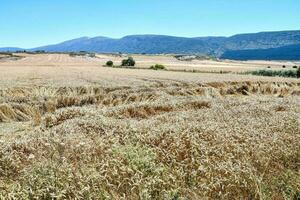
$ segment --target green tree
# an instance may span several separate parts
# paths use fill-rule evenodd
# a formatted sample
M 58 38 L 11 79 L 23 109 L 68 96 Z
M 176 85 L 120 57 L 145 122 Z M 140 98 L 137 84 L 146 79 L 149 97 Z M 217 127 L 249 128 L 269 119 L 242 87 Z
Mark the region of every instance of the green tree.
M 300 78 L 300 66 L 299 66 L 296 72 L 297 79 L 298 78 Z
M 107 61 L 106 64 L 106 66 L 112 67 L 114 63 L 112 62 L 114 61 Z
M 135 61 L 132 57 L 130 57 L 127 59 L 122 60 L 122 66 L 135 66 L 136 62 Z

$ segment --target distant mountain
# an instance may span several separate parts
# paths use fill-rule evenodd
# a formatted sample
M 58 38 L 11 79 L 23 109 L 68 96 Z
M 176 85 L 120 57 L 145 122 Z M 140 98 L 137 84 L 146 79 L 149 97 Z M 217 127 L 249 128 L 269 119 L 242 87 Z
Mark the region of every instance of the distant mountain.
M 24 50 L 22 48 L 12 47 L 2 47 L 1 49 L 0 47 L 0 52 L 11 52 Z
M 300 60 L 300 44 L 295 44 L 297 45 L 290 45 L 277 48 L 261 49 L 241 50 L 235 50 L 227 51 L 220 57 L 224 59 L 241 60 Z
M 263 32 L 252 34 L 241 34 L 233 36 L 228 38 L 225 45 L 227 50 L 228 49 L 234 50 L 255 49 L 260 49 L 273 48 L 290 45 L 295 44 L 299 44 L 300 38 L 300 31 L 280 31 L 278 32 Z
M 113 39 L 108 38 L 104 37 L 97 37 L 93 38 L 85 37 L 81 37 L 83 38 L 79 38 L 63 42 L 58 44 L 46 46 L 31 49 L 29 49 L 33 51 L 42 50 L 50 52 L 71 52 L 82 51 L 101 52 L 96 49 L 104 49 L 109 47 L 104 45 L 108 45 L 108 42 Z
M 115 39 L 100 37 L 90 38 L 86 38 L 86 37 L 68 41 L 59 44 L 35 48 L 31 50 L 57 51 L 87 51 L 107 53 L 117 52 L 130 53 L 146 53 L 150 54 L 171 53 L 198 53 L 205 54 L 209 53 L 215 49 L 214 41 L 218 41 L 221 39 L 217 38 L 212 42 L 204 38 L 188 38 L 167 36 L 157 35 L 133 35 L 131 36 L 127 36 L 120 39 Z
M 198 54 L 215 56 L 220 57 L 226 52 L 241 50 L 262 49 L 277 48 L 296 44 L 300 44 L 300 31 L 280 31 L 278 32 L 266 32 L 247 34 L 241 34 L 228 37 L 200 37 L 192 38 L 178 37 L 159 35 L 133 35 L 124 37 L 120 39 L 115 39 L 104 37 L 93 37 L 95 38 L 84 37 L 67 41 L 57 44 L 29 49 L 30 51 L 43 50 L 50 52 L 60 52 L 85 51 L 103 53 L 113 53 L 117 52 L 128 53 L 136 53 L 159 54 L 165 53 L 182 54 Z

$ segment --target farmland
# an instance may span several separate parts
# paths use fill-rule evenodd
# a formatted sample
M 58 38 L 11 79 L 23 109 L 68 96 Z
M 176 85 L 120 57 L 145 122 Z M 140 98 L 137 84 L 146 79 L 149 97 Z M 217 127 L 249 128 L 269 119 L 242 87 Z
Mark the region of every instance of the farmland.
M 98 54 L 94 57 L 77 56 L 73 57 L 66 54 L 22 54 L 16 54 L 20 59 L 0 59 L 0 199 L 52 199 L 221 199 L 296 199 L 300 197 L 300 80 L 295 78 L 265 77 L 237 74 L 246 71 L 265 69 L 269 66 L 275 70 L 282 69 L 283 64 L 289 70 L 298 62 L 248 61 L 227 61 L 205 60 L 180 61 L 169 55 L 133 55 L 137 64 L 135 69 L 103 67 L 107 60 L 112 60 L 119 65 L 124 58 L 116 55 Z M 168 70 L 157 71 L 148 69 L 153 64 L 163 64 Z M 199 70 L 192 74 L 191 70 Z

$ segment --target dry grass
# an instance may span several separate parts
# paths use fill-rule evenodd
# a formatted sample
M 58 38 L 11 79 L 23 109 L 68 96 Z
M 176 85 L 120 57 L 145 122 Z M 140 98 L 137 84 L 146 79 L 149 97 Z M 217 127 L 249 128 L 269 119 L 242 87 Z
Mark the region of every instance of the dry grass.
M 60 82 L 50 71 L 49 76 L 36 67 L 35 73 L 44 78 L 42 80 L 30 79 L 31 76 L 22 75 L 15 84 L 12 77 L 6 77 L 1 81 L 0 98 L 0 199 L 298 199 L 300 194 L 300 83 L 293 79 L 267 79 L 254 77 L 252 81 L 243 76 L 221 75 L 207 79 L 195 81 L 203 76 L 199 75 L 175 72 L 171 80 L 166 78 L 172 72 L 159 72 L 159 77 L 150 77 L 158 74 L 151 71 L 141 70 L 151 75 L 141 75 L 137 78 L 137 71 L 117 69 L 108 69 L 109 73 L 99 76 L 107 79 L 99 79 L 90 72 L 78 77 L 73 75 L 65 78 L 69 83 Z M 190 78 L 195 80 L 186 81 Z
M 91 198 L 168 199 L 231 198 L 274 199 L 292 199 L 299 195 L 299 169 L 300 97 L 293 92 L 299 91 L 299 83 L 254 83 L 222 82 L 224 83 L 167 85 L 153 87 L 130 87 L 116 88 L 94 87 L 67 87 L 11 88 L 1 91 L 1 121 L 9 123 L 31 122 L 26 129 L 7 135 L 4 131 L 1 135 L 0 174 L 1 198 L 70 198 Z

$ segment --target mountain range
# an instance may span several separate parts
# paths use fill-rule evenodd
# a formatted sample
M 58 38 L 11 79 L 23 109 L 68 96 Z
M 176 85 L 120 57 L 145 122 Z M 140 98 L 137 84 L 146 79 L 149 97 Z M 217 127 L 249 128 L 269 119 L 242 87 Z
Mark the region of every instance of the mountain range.
M 114 53 L 118 52 L 127 53 L 164 54 L 199 54 L 231 59 L 291 59 L 300 60 L 300 30 L 296 30 L 294 31 L 260 32 L 261 33 L 240 34 L 229 37 L 197 37 L 191 38 L 160 35 L 132 35 L 117 39 L 105 37 L 83 37 L 67 41 L 57 44 L 39 47 L 25 50 L 29 51 L 34 51 L 43 50 L 49 52 L 71 52 L 84 51 L 102 53 Z M 8 51 L 21 50 L 18 48 L 11 48 L 0 48 L 0 51 Z M 282 56 L 277 56 L 281 54 Z
M 300 60 L 300 44 L 296 44 L 294 45 L 290 45 L 276 48 L 262 49 L 239 50 L 233 50 L 227 51 L 220 57 L 224 59 L 241 60 Z

